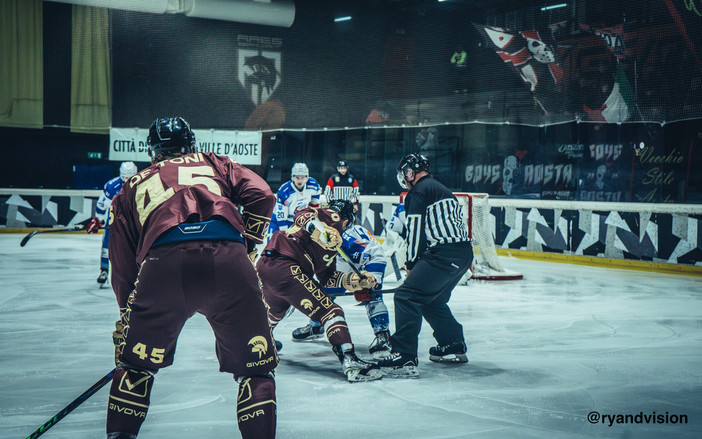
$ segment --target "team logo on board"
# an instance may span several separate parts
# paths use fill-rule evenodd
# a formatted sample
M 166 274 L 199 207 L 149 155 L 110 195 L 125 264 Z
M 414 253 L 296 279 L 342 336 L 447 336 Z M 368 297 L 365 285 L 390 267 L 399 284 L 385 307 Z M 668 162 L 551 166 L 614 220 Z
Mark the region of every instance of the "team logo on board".
M 280 84 L 281 70 L 281 53 L 274 51 L 243 49 L 238 49 L 238 81 L 246 90 L 254 104 L 257 106 L 267 101 Z

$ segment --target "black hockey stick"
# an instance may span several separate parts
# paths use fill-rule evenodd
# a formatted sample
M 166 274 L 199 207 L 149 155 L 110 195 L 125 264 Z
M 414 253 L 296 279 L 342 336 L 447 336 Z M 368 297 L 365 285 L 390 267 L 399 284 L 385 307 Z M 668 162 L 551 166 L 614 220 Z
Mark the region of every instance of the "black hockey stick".
M 30 233 L 25 236 L 20 243 L 20 247 L 24 247 L 31 238 L 37 234 L 48 233 L 55 233 L 68 232 L 80 230 L 84 229 L 86 227 L 83 225 L 77 225 L 71 228 L 60 228 L 41 230 L 37 230 Z
M 363 276 L 356 266 L 355 265 L 351 260 L 349 256 L 340 248 L 342 247 L 337 247 L 337 251 L 340 256 L 348 263 L 356 274 L 361 278 L 363 278 Z
M 393 252 L 390 257 L 394 272 L 396 276 L 396 280 L 398 281 L 402 280 L 402 276 L 396 256 L 396 252 Z M 380 212 L 379 216 L 383 225 L 386 235 L 387 240 L 388 233 L 387 226 L 386 228 L 387 223 L 382 212 Z
M 397 288 L 389 288 L 391 289 L 377 290 L 371 290 L 370 293 L 371 296 L 381 294 L 393 294 L 396 292 Z M 337 294 L 327 294 L 331 297 L 344 296 L 353 296 L 355 292 L 349 291 L 344 291 L 343 293 Z
M 116 368 L 109 372 L 91 387 L 67 406 L 55 415 L 45 423 L 26 438 L 27 439 L 34 439 L 40 436 L 66 416 L 104 386 L 111 381 L 115 372 Z

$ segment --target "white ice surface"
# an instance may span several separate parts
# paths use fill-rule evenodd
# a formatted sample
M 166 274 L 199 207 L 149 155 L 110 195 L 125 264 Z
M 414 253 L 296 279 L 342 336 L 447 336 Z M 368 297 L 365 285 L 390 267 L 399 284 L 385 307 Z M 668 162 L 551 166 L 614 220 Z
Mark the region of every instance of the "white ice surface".
M 525 273 L 524 281 L 476 282 L 456 289 L 450 304 L 469 340 L 469 364 L 449 365 L 428 362 L 427 349 L 434 344 L 430 327 L 425 324 L 420 335 L 420 378 L 414 380 L 384 379 L 375 383 L 347 383 L 327 342 L 291 343 L 290 332 L 307 321 L 299 312 L 287 317 L 274 333 L 284 343 L 277 372 L 278 438 L 587 438 L 702 438 L 702 282 L 700 278 L 501 258 L 507 268 Z M 0 234 L 0 438 L 25 438 L 114 367 L 111 334 L 118 312 L 111 288 L 98 289 L 95 280 L 99 271 L 100 236 L 76 234 L 35 235 L 23 249 L 19 245 L 22 234 Z M 181 333 L 175 364 L 157 374 L 148 416 L 139 438 L 239 438 L 235 422 L 236 386 L 231 377 L 218 371 L 212 333 L 204 318 L 195 315 Z M 43 438 L 104 438 L 107 386 L 49 430 Z M 359 354 L 368 356 L 366 349 L 373 336 L 363 309 L 351 297 L 340 298 Z M 687 424 L 654 423 L 590 424 L 588 412 L 616 415 L 687 415 Z M 392 296 L 385 298 L 393 318 Z

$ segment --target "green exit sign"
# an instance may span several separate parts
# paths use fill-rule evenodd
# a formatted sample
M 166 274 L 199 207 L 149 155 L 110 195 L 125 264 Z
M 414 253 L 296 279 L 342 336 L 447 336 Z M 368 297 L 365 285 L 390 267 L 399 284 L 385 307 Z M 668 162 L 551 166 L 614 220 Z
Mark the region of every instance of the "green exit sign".
M 102 159 L 102 153 L 100 152 L 89 152 L 87 153 L 88 159 Z

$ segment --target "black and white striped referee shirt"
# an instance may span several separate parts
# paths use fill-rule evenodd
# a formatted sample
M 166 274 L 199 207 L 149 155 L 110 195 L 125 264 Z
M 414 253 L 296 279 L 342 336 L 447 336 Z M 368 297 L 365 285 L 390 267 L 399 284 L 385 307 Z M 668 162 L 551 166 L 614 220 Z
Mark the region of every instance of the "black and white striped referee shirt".
M 464 242 L 470 241 L 465 217 L 461 206 L 451 191 L 431 176 L 427 175 L 421 178 L 412 188 L 405 199 L 406 220 L 408 233 L 407 238 L 408 245 L 407 260 L 410 269 L 421 254 L 428 248 L 437 245 Z

